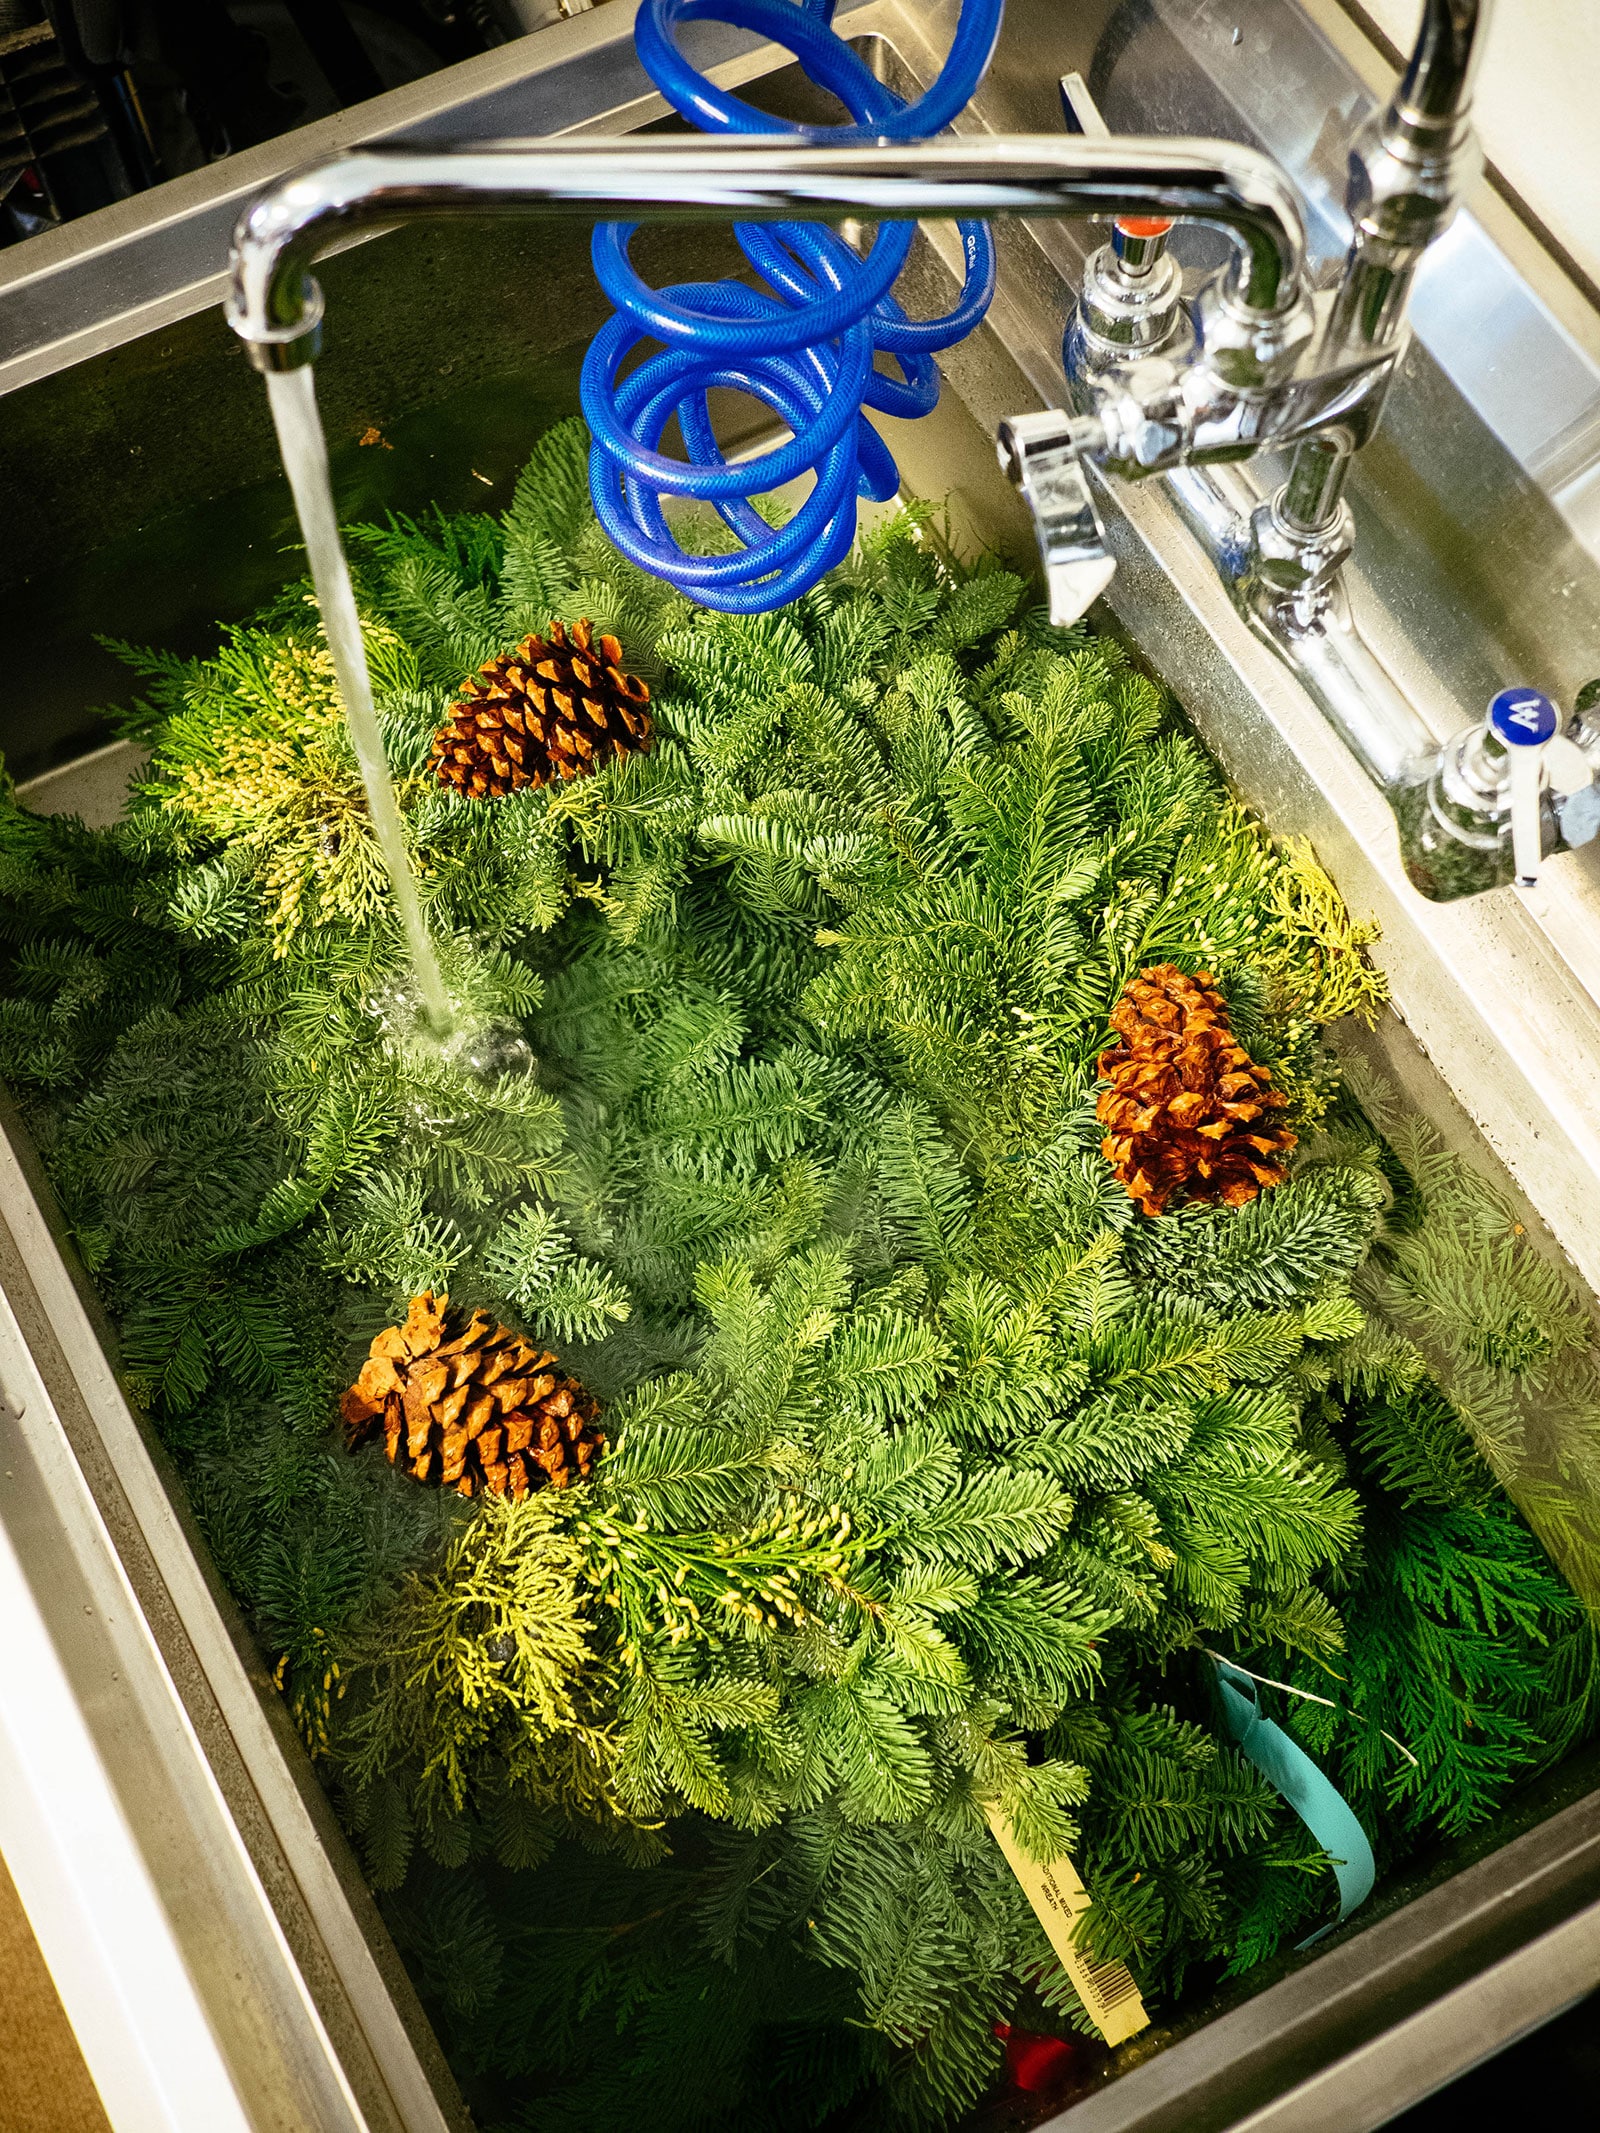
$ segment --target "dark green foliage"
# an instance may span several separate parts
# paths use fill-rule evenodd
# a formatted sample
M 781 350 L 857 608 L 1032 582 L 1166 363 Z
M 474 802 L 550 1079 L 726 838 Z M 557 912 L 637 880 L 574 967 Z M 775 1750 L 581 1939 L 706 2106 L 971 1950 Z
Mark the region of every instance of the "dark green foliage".
M 1153 2001 L 1196 1967 L 1251 1962 L 1330 1902 L 1331 1875 L 1285 1807 L 1211 1725 L 1208 1648 L 1332 1698 L 1289 1721 L 1336 1769 L 1387 1848 L 1468 1823 L 1592 1722 L 1597 1685 L 1588 1623 L 1473 1456 L 1459 1414 L 1552 1363 L 1568 1322 L 1517 1251 L 1475 1258 L 1387 1145 L 1341 1111 L 1286 1184 L 1243 1209 L 1137 1217 L 1099 1155 L 1093 1066 L 1121 986 L 1150 960 L 1212 970 L 1307 1128 L 1328 1110 L 1337 1077 L 1317 1024 L 1376 995 L 1354 931 L 1307 853 L 1278 850 L 1236 810 L 1156 689 L 1108 644 L 1047 629 L 1003 570 L 949 566 L 908 511 L 790 611 L 746 620 L 698 614 L 615 559 L 587 512 L 580 433 L 547 438 L 502 525 L 467 517 L 365 530 L 355 543 L 378 706 L 463 1034 L 441 1048 L 419 1036 L 327 674 L 298 593 L 203 662 L 147 661 L 154 763 L 127 824 L 104 834 L 0 812 L 4 1060 L 122 1336 L 124 1365 L 175 1451 L 223 1571 L 250 1611 L 485 2124 L 602 2131 L 951 2122 L 997 2071 L 993 2025 L 1028 1991 L 1085 2020 L 984 1820 L 998 1806 L 1036 1857 L 1071 1851 L 1093 1892 L 1092 1945 L 1127 1959 Z M 446 1286 L 543 1338 L 603 1401 L 610 1448 L 595 1484 L 521 1508 L 444 1500 L 336 1440 L 333 1408 L 367 1341 L 417 1289 Z M 657 747 L 591 779 L 478 806 L 426 783 L 426 744 L 467 671 L 552 614 L 614 631 L 656 689 Z M 1442 1392 L 1424 1347 L 1468 1282 L 1478 1314 Z

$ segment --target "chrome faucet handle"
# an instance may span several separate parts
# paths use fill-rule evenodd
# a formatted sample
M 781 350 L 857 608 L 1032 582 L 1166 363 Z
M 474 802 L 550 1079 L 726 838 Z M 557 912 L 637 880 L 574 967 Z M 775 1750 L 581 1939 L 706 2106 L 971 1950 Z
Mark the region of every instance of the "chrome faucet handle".
M 1409 878 L 1431 900 L 1446 901 L 1510 883 L 1525 889 L 1536 885 L 1544 858 L 1591 842 L 1600 832 L 1600 724 L 1582 710 L 1565 720 L 1554 701 L 1541 691 L 1517 685 L 1497 692 L 1483 717 L 1440 747 L 1427 780 L 1390 795 L 1401 823 L 1401 849 Z
M 1063 360 L 1069 379 L 1076 383 L 1094 373 L 1170 347 L 1179 336 L 1190 349 L 1194 336 L 1181 312 L 1181 271 L 1166 252 L 1172 217 L 1123 215 L 1113 218 L 1111 243 L 1096 250 L 1086 262 L 1082 291 L 1064 339 Z M 1058 90 L 1068 133 L 1106 140 L 1112 136 L 1080 73 L 1061 76 Z
M 1560 716 L 1554 703 L 1540 691 L 1512 688 L 1500 691 L 1488 705 L 1487 726 L 1505 751 L 1516 885 L 1527 888 L 1535 885 L 1542 859 L 1544 796 L 1547 752 L 1559 741 Z M 1584 785 L 1589 783 L 1588 765 L 1579 754 Z
M 1062 628 L 1078 621 L 1109 584 L 1116 570 L 1080 454 L 1104 445 L 1104 430 L 1094 418 L 1074 418 L 1057 409 L 1003 420 L 997 431 L 997 454 L 1001 466 L 1026 499 L 1032 515 L 1047 583 L 1051 623 Z
M 1599 826 L 1593 805 L 1574 807 L 1571 802 L 1591 795 L 1600 768 L 1564 726 L 1558 708 L 1547 695 L 1531 689 L 1509 688 L 1498 693 L 1488 708 L 1488 727 L 1506 750 L 1516 885 L 1530 888 L 1536 882 L 1542 858 L 1544 795 L 1549 788 L 1563 846 L 1589 841 Z

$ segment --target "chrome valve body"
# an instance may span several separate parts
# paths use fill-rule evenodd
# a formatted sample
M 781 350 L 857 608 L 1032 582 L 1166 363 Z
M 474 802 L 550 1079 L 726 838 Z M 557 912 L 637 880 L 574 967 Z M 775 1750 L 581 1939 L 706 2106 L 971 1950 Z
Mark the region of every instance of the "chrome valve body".
M 1592 714 L 1579 713 L 1532 740 L 1494 723 L 1508 690 L 1476 721 L 1442 746 L 1358 633 L 1343 574 L 1356 538 L 1343 488 L 1352 458 L 1372 434 L 1406 343 L 1406 306 L 1418 266 L 1482 167 L 1470 123 L 1470 93 L 1490 0 L 1427 0 L 1412 60 L 1388 107 L 1351 144 L 1347 203 L 1353 233 L 1337 287 L 1314 295 L 1287 280 L 1269 311 L 1241 303 L 1238 276 L 1213 275 L 1187 300 L 1163 241 L 1131 241 L 1123 224 L 1090 259 L 1062 348 L 1071 409 L 1031 428 L 1023 450 L 1001 455 L 1032 502 L 1038 485 L 1034 469 L 1072 450 L 1121 479 L 1164 473 L 1254 631 L 1284 658 L 1393 804 L 1409 878 L 1429 898 L 1447 900 L 1512 881 L 1530 887 L 1543 853 L 1590 840 L 1600 817 L 1600 734 Z M 1290 467 L 1275 496 L 1243 507 L 1206 469 L 1288 444 Z M 1060 83 L 1068 129 L 1089 141 L 1112 140 L 1079 75 Z M 1070 577 L 1051 572 L 1052 592 L 1094 583 L 1095 539 L 1081 508 L 1075 516 Z M 1047 567 L 1061 521 L 1038 522 Z M 1071 620 L 1066 597 L 1052 611 Z

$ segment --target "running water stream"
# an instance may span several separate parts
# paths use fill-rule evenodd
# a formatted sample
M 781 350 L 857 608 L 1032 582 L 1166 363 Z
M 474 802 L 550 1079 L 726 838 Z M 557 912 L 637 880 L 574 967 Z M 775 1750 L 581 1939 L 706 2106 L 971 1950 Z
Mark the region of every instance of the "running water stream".
M 422 1005 L 437 1037 L 443 1037 L 454 1018 L 435 947 L 424 918 L 376 716 L 361 630 L 335 510 L 325 438 L 316 402 L 313 366 L 266 373 L 270 405 L 305 544 L 323 626 L 367 798 L 370 817 L 402 924 Z

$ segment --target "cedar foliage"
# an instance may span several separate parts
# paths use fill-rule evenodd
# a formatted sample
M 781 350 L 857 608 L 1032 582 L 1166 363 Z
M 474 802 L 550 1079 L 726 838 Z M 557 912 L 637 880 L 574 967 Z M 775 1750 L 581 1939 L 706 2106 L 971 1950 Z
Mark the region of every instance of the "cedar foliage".
M 699 2128 L 811 2126 L 854 2106 L 876 2123 L 948 2124 L 996 2075 L 993 2022 L 1032 1992 L 1070 2024 L 1083 2016 L 982 1819 L 998 1802 L 1037 1855 L 1072 1851 L 1094 1896 L 1094 1946 L 1127 1958 L 1154 2003 L 1195 1968 L 1250 1963 L 1328 1905 L 1331 1877 L 1286 1807 L 1210 1725 L 1207 1646 L 1336 1696 L 1284 1716 L 1336 1769 L 1392 1855 L 1423 1832 L 1467 1826 L 1593 1722 L 1597 1682 L 1587 1619 L 1475 1459 L 1493 1401 L 1579 1338 L 1518 1247 L 1462 1219 L 1394 1120 L 1377 1135 L 1343 1095 L 1319 1025 L 1381 997 L 1352 926 L 1304 848 L 1279 849 L 1235 807 L 1157 689 L 1104 640 L 1048 630 L 1004 569 L 953 564 L 913 508 L 789 611 L 748 619 L 703 614 L 615 558 L 588 513 L 579 426 L 542 443 L 503 523 L 465 516 L 363 530 L 355 552 L 377 697 L 423 893 L 464 1020 L 525 1031 L 536 1072 L 503 1040 L 421 1043 L 303 586 L 200 662 L 144 657 L 154 763 L 112 832 L 0 811 L 1 1057 L 122 1340 L 124 1370 L 174 1451 L 222 1571 L 254 1620 L 481 2115 L 506 2126 Z M 420 1289 L 445 1289 L 546 1344 L 605 1404 L 609 1450 L 593 1479 L 561 1495 L 460 1503 L 339 1448 L 335 1406 L 370 1341 Z M 1098 1150 L 1096 1063 L 1127 980 L 1153 963 L 1214 973 L 1239 1042 L 1288 1094 L 1302 1144 L 1288 1180 L 1244 1207 L 1137 1215 Z M 473 804 L 426 777 L 431 740 L 466 676 L 530 632 L 588 617 L 623 644 L 654 692 L 656 744 L 584 780 Z M 1568 1372 L 1568 1459 L 1582 1458 L 1600 1402 Z M 1446 1332 L 1467 1285 L 1482 1333 Z

